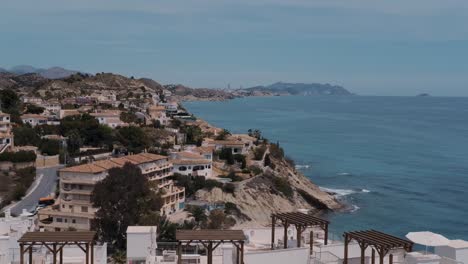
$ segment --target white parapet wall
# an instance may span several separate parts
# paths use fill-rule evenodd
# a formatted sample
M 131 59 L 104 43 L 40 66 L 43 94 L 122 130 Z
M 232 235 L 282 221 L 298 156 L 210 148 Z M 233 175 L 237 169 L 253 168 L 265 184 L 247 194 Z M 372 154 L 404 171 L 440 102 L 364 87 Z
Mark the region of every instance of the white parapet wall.
M 274 250 L 260 251 L 256 252 L 254 251 L 250 252 L 246 252 L 244 256 L 244 260 L 245 264 L 255 264 L 259 263 L 278 264 L 292 263 L 297 264 L 308 264 L 310 259 L 310 250 L 307 248 L 295 248 L 291 249 L 284 249 Z

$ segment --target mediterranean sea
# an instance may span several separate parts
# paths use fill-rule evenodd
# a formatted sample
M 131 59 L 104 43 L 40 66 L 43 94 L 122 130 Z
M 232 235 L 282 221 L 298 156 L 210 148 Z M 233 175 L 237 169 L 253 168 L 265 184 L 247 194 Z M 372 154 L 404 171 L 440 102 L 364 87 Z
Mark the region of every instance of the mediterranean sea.
M 183 105 L 192 113 L 216 126 L 225 128 L 234 133 L 246 133 L 249 128 L 260 129 L 271 142 L 279 141 L 288 156 L 294 159 L 300 170 L 309 178 L 324 189 L 334 192 L 353 208 L 349 212 L 328 214 L 331 224 L 330 228 L 336 235 L 345 231 L 375 229 L 402 236 L 411 231 L 431 231 L 440 233 L 451 239 L 468 239 L 468 98 L 420 97 L 321 96 L 313 97 L 286 96 L 282 97 L 250 97 L 221 102 L 187 102 Z

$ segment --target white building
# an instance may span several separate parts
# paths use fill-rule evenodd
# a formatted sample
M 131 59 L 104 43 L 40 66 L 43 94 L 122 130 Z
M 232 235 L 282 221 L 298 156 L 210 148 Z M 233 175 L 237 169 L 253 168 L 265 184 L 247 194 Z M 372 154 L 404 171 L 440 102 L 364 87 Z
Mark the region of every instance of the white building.
M 127 235 L 127 263 L 132 264 L 142 264 L 147 263 L 156 258 L 156 250 L 157 246 L 156 241 L 156 234 L 157 226 L 129 226 L 126 231 Z
M 91 116 L 95 117 L 98 120 L 99 124 L 106 125 L 112 128 L 120 127 L 124 126 L 128 126 L 128 124 L 122 121 L 121 121 L 120 117 L 121 111 L 117 110 L 105 110 L 103 111 L 98 112 L 94 113 L 91 113 Z
M 25 114 L 21 116 L 22 121 L 24 124 L 28 124 L 34 127 L 38 125 L 42 125 L 47 124 L 48 119 L 44 116 L 36 114 Z
M 212 159 L 207 159 L 200 155 L 192 152 L 174 152 L 176 153 L 171 153 L 171 155 L 173 166 L 173 172 L 188 176 L 202 176 L 206 178 L 212 177 Z
M 0 153 L 2 153 L 7 150 L 11 150 L 14 146 L 13 141 L 14 137 L 12 132 L 11 129 L 11 122 L 10 115 L 2 112 L 0 110 Z
M 23 234 L 29 231 L 33 231 L 35 227 L 33 218 L 27 216 L 26 217 L 27 213 L 21 214 L 24 216 L 16 217 L 12 217 L 9 211 L 4 212 L 6 217 L 0 218 L 0 264 L 13 263 L 19 261 L 19 245 L 17 241 Z
M 108 176 L 108 170 L 117 167 L 123 167 L 127 162 L 138 166 L 143 174 L 160 189 L 162 189 L 164 202 L 161 212 L 167 215 L 179 211 L 184 208 L 185 198 L 185 189 L 175 186 L 173 181 L 168 179 L 172 174 L 172 166 L 167 157 L 149 153 L 141 153 L 136 155 L 132 155 L 106 160 L 102 160 L 91 163 L 70 167 L 64 168 L 59 171 L 60 183 L 60 195 L 56 203 L 52 206 L 40 210 L 38 215 L 39 221 L 39 226 L 47 230 L 56 231 L 66 230 L 72 228 L 79 230 L 89 230 L 91 222 L 98 208 L 93 207 L 91 201 L 92 192 L 96 183 Z

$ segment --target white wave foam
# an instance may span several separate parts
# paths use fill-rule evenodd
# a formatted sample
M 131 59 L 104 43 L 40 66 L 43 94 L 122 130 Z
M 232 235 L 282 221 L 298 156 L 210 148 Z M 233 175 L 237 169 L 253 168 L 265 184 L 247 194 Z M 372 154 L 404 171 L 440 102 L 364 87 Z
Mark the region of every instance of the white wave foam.
M 296 165 L 295 168 L 298 169 L 309 169 L 310 167 L 310 165 Z
M 360 207 L 356 205 L 353 204 L 351 209 L 350 212 L 353 213 L 360 209 Z
M 323 191 L 336 194 L 336 196 L 345 196 L 358 193 L 370 193 L 371 191 L 367 189 L 336 189 L 330 188 L 320 187 Z
M 342 173 L 337 173 L 338 176 L 347 176 L 351 175 L 351 173 L 345 172 L 340 172 Z

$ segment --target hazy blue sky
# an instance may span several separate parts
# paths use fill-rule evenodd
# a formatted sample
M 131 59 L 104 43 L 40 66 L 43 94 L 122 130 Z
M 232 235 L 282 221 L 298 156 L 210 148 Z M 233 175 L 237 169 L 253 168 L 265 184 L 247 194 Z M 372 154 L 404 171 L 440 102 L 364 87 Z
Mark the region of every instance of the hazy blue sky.
M 125 0 L 82 0 L 78 1 L 50 0 L 2 1 L 0 8 L 0 67 L 9 67 L 20 64 L 29 64 L 39 67 L 59 66 L 91 72 L 116 72 L 128 75 L 151 77 L 163 83 L 181 83 L 195 87 L 226 87 L 229 82 L 233 87 L 272 83 L 278 81 L 301 82 L 325 82 L 342 85 L 358 94 L 409 95 L 426 92 L 436 95 L 468 95 L 468 0 L 214 0 Z

